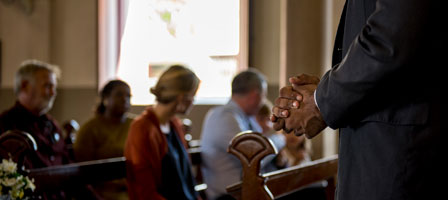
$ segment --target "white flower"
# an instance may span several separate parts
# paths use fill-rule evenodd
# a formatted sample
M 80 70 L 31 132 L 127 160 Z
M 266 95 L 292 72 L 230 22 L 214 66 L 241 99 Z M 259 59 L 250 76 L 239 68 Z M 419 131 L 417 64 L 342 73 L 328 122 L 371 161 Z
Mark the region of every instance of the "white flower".
M 17 169 L 17 165 L 18 164 L 14 163 L 10 158 L 9 161 L 5 159 L 3 159 L 2 164 L 3 171 L 7 173 L 15 173 Z
M 26 189 L 32 189 L 30 190 L 34 191 L 36 186 L 35 186 L 33 182 L 34 182 L 34 178 L 33 180 L 31 180 L 27 177 L 25 177 L 25 178 L 27 182 Z
M 15 185 L 13 187 L 14 190 L 21 190 L 26 184 L 26 179 L 23 179 L 23 176 L 18 176 L 20 177 L 17 177 L 16 181 L 17 181 Z
M 9 194 L 12 199 L 28 199 L 30 198 L 25 196 L 25 190 L 31 189 L 31 192 L 35 190 L 34 180 L 30 180 L 27 176 L 24 176 L 17 171 L 17 164 L 10 159 L 9 160 L 3 159 L 0 165 L 0 200 L 2 199 L 1 194 Z
M 17 183 L 17 179 L 13 178 L 5 178 L 2 180 L 2 184 L 7 187 L 11 187 L 15 185 Z

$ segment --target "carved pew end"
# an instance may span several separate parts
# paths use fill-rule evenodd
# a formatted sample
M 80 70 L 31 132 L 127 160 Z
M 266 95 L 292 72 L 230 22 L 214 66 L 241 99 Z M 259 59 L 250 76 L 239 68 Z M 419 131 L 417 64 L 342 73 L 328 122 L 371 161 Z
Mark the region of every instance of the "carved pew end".
M 333 199 L 335 188 L 335 177 L 337 173 L 338 163 L 338 156 L 336 155 L 310 162 L 304 165 L 292 167 L 263 174 L 260 173 L 260 163 L 263 158 L 270 154 L 277 153 L 277 151 L 268 138 L 259 133 L 248 131 L 236 135 L 232 140 L 228 148 L 228 152 L 239 158 L 242 164 L 243 172 L 242 181 L 227 187 L 227 192 L 236 199 L 249 200 L 255 199 L 260 200 L 268 200 L 281 197 L 293 193 L 306 187 L 314 183 L 327 180 L 328 184 L 326 188 L 326 193 L 327 199 Z
M 239 158 L 242 164 L 242 177 L 243 180 L 242 187 L 241 199 L 273 199 L 273 196 L 270 191 L 266 188 L 265 183 L 265 179 L 259 175 L 260 171 L 260 163 L 262 159 L 268 155 L 277 153 L 277 150 L 270 140 L 265 137 L 260 133 L 255 132 L 251 131 L 247 131 L 240 133 L 233 138 L 229 147 L 228 148 L 228 152 L 234 155 Z

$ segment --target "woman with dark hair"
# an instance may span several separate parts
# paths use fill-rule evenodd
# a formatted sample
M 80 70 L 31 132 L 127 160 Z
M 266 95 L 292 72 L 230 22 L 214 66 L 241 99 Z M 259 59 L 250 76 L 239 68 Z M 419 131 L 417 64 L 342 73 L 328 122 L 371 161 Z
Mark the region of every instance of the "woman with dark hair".
M 112 80 L 107 83 L 100 92 L 100 100 L 96 110 L 95 116 L 82 125 L 76 137 L 74 145 L 75 156 L 77 161 L 83 161 L 103 159 L 123 156 L 124 148 L 129 128 L 133 118 L 127 113 L 130 107 L 130 88 L 128 84 L 120 80 Z M 128 199 L 126 184 L 124 179 L 92 185 L 98 195 L 105 199 Z
M 180 121 L 175 115 L 188 113 L 193 101 L 198 88 L 199 80 L 197 76 L 190 70 L 180 65 L 176 65 L 171 67 L 162 74 L 155 87 L 151 88 L 151 92 L 156 96 L 156 104 L 147 108 L 131 125 L 125 149 L 125 156 L 127 160 L 127 179 L 129 196 L 131 200 L 141 199 L 162 200 L 166 199 L 181 200 L 194 200 L 199 198 L 198 194 L 194 189 L 194 179 L 191 172 L 189 157 L 186 151 L 186 143 L 184 139 L 184 133 Z

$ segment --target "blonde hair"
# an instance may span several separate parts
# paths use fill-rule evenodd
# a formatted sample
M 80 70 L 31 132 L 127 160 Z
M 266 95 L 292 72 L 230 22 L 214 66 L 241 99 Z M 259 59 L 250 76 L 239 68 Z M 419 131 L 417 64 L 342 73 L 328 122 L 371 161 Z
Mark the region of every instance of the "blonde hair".
M 189 92 L 198 87 L 199 83 L 199 78 L 189 69 L 183 66 L 179 65 L 173 65 L 162 74 L 159 79 L 155 87 L 151 88 L 150 92 L 156 96 L 156 100 L 160 103 L 166 104 L 171 102 L 175 100 L 179 94 L 184 94 Z

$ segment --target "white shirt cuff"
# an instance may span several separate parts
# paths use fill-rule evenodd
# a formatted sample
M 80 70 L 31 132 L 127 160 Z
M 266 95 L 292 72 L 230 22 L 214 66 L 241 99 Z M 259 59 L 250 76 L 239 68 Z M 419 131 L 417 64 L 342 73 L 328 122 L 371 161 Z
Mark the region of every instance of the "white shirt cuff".
M 320 112 L 320 109 L 317 102 L 316 96 L 317 88 L 314 92 L 314 99 L 316 107 L 319 109 Z

